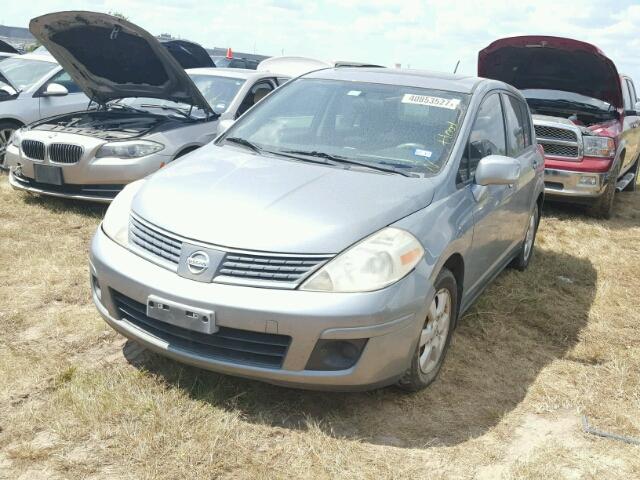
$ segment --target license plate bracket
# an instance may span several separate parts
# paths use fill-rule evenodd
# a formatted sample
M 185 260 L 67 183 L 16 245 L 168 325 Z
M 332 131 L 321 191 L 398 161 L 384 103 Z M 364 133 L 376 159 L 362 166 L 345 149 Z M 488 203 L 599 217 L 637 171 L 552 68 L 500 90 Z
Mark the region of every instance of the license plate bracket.
M 214 311 L 191 306 L 168 300 L 162 298 L 154 295 L 149 295 L 147 300 L 146 309 L 147 316 L 153 319 L 160 321 L 179 327 L 207 334 L 212 334 L 218 331 L 215 320 L 215 315 Z
M 60 186 L 64 184 L 63 180 L 62 167 L 57 167 L 45 165 L 34 164 L 34 168 L 35 180 L 38 183 L 48 184 Z

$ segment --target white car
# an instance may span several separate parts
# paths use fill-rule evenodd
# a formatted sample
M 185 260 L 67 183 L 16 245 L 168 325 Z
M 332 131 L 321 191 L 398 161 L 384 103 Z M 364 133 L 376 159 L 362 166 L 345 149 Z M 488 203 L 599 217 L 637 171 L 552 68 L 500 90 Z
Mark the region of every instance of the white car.
M 98 107 L 94 110 L 71 113 L 46 119 L 16 130 L 6 150 L 6 166 L 10 168 L 10 183 L 14 188 L 38 194 L 109 203 L 125 185 L 156 171 L 168 163 L 205 144 L 217 136 L 226 120 L 230 123 L 278 86 L 279 81 L 275 74 L 248 70 L 208 68 L 184 70 L 175 59 L 153 36 L 135 25 L 108 15 L 89 12 L 62 12 L 39 17 L 31 21 L 31 31 L 60 62 L 77 84 Z M 99 54 L 83 57 L 82 42 L 92 43 Z M 63 42 L 65 35 L 82 41 Z M 118 31 L 116 40 L 110 38 L 112 31 Z
M 43 118 L 79 110 L 86 109 L 89 103 L 89 99 L 50 54 L 31 54 L 11 56 L 0 63 L 0 167 L 3 166 L 6 147 L 10 137 L 15 130 L 25 125 Z

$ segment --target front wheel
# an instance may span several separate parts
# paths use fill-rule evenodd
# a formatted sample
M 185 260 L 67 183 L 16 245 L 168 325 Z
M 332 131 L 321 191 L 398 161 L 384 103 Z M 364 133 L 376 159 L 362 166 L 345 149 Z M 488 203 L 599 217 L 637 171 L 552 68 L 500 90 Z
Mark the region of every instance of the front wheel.
M 511 266 L 523 272 L 528 266 L 532 257 L 539 220 L 539 210 L 537 202 L 530 214 L 527 228 L 520 252 L 516 258 L 512 262 Z
M 435 286 L 436 293 L 431 303 L 419 337 L 419 341 L 410 366 L 398 383 L 399 387 L 407 391 L 416 392 L 425 388 L 434 381 L 442 365 L 449 346 L 457 314 L 457 283 L 453 274 L 448 269 L 443 269 L 436 279 Z
M 3 168 L 5 161 L 5 154 L 11 137 L 13 133 L 17 128 L 15 124 L 11 122 L 4 121 L 0 121 L 0 168 Z
M 589 215 L 595 218 L 606 219 L 610 219 L 613 211 L 614 198 L 615 196 L 617 179 L 620 172 L 620 166 L 622 159 L 610 174 L 608 180 L 608 182 L 602 195 L 596 199 L 594 203 L 589 207 L 588 212 Z

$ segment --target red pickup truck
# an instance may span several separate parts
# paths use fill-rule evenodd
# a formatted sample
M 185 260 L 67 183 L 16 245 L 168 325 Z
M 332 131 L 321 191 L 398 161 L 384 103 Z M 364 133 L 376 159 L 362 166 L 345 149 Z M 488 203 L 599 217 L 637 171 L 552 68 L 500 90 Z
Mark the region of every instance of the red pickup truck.
M 592 215 L 602 218 L 611 217 L 615 191 L 636 190 L 636 178 L 639 168 L 640 138 L 640 105 L 632 79 L 619 73 L 614 63 L 593 45 L 572 39 L 546 36 L 522 36 L 499 39 L 478 53 L 478 76 L 501 80 L 519 88 L 526 98 L 531 111 L 538 143 L 545 148 L 545 194 L 547 199 L 587 204 Z

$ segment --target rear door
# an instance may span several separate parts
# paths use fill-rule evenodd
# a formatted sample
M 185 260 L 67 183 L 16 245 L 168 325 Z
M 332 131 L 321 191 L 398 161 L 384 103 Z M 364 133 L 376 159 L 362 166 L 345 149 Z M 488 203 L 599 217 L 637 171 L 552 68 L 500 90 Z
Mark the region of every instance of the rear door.
M 529 218 L 530 208 L 532 204 L 535 185 L 536 171 L 539 159 L 539 155 L 532 141 L 532 131 L 529 111 L 525 103 L 519 98 L 509 93 L 501 93 L 505 118 L 507 149 L 507 156 L 517 159 L 520 163 L 520 177 L 518 183 L 512 186 L 512 204 L 513 212 L 518 221 L 511 224 L 512 234 L 517 241 L 522 238 Z
M 60 70 L 38 90 L 34 97 L 37 97 L 39 102 L 40 118 L 44 118 L 86 109 L 89 102 L 88 98 L 71 78 L 64 70 Z M 47 87 L 50 83 L 56 83 L 62 85 L 70 92 L 64 96 L 48 97 L 43 95 Z
M 466 262 L 470 288 L 469 293 L 472 297 L 501 266 L 517 240 L 514 223 L 520 223 L 519 210 L 513 203 L 515 188 L 503 185 L 479 186 L 474 183 L 475 172 L 481 159 L 489 155 L 507 155 L 507 144 L 502 103 L 500 93 L 492 92 L 485 97 L 477 113 L 465 152 L 461 160 L 458 175 L 458 187 L 469 189 L 474 195 L 475 200 L 474 213 L 474 230 L 471 251 Z
M 626 152 L 623 165 L 620 172 L 623 173 L 632 166 L 639 153 L 640 145 L 640 112 L 635 111 L 635 107 L 638 100 L 635 88 L 630 78 L 622 77 L 623 94 L 625 106 L 624 130 L 621 137 L 626 144 Z

